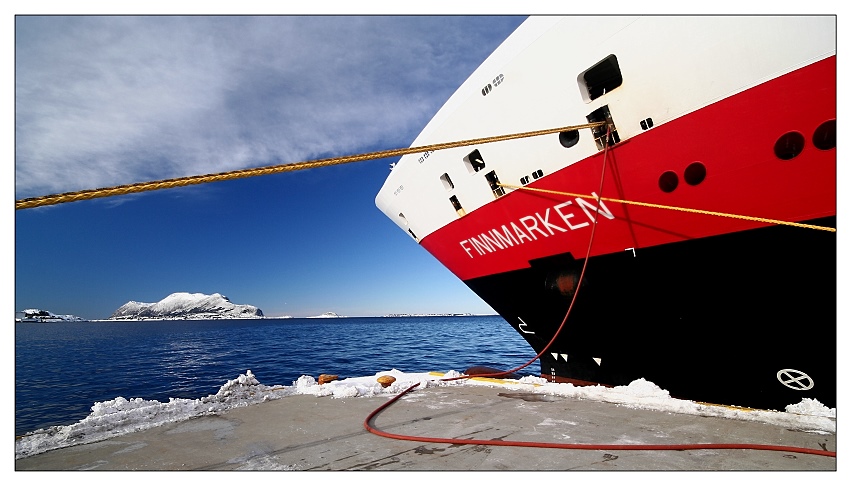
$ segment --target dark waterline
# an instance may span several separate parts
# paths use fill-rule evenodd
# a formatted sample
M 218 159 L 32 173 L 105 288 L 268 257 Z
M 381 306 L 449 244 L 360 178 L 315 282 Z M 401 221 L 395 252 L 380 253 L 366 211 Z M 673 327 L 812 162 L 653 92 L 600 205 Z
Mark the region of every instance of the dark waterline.
M 461 317 L 431 317 L 180 321 L 15 323 L 15 435 L 49 426 L 73 424 L 89 415 L 93 404 L 121 397 L 168 402 L 169 398 L 197 399 L 217 392 L 222 385 L 250 369 L 263 385 L 290 385 L 302 375 L 337 374 L 340 378 L 366 376 L 394 368 L 404 372 L 461 371 L 478 364 L 507 370 L 523 364 L 535 355 L 532 349 L 500 316 L 465 316 Z M 534 363 L 519 374 L 539 375 L 539 365 Z

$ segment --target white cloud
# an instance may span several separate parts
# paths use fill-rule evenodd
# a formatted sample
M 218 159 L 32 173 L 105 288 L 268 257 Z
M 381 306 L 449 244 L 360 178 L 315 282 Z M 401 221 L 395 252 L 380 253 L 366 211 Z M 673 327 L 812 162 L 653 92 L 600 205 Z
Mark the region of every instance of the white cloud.
M 396 148 L 399 142 L 407 144 L 448 96 L 520 21 L 491 17 L 310 17 L 288 16 L 248 17 L 36 17 L 18 16 L 16 22 L 16 195 L 22 197 L 310 159 L 330 153 L 352 153 L 369 146 Z

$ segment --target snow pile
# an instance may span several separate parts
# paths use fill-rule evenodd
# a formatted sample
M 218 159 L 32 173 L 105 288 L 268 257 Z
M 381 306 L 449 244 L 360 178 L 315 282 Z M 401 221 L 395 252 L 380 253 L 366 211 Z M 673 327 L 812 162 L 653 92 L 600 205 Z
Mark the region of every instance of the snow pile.
M 438 385 L 435 375 L 420 373 L 404 373 L 393 368 L 392 370 L 378 373 L 373 376 L 350 378 L 330 382 L 319 386 L 316 380 L 309 376 L 303 376 L 293 383 L 295 394 L 312 395 L 319 397 L 330 396 L 337 398 L 369 397 L 384 394 L 397 394 L 418 383 L 420 389 Z M 375 378 L 385 375 L 394 376 L 397 380 L 384 389 Z
M 199 399 L 179 399 L 171 398 L 167 403 L 139 398 L 127 399 L 121 396 L 109 401 L 96 403 L 91 407 L 92 412 L 89 416 L 74 424 L 66 426 L 53 426 L 28 433 L 16 441 L 16 458 L 39 453 L 53 449 L 103 440 L 136 431 L 152 428 L 167 423 L 183 421 L 193 417 L 225 411 L 230 409 L 290 395 L 294 392 L 287 387 L 272 388 L 260 384 L 249 369 L 246 374 L 224 384 L 216 394 Z
M 667 391 L 644 379 L 635 380 L 627 386 L 608 387 L 600 386 L 575 386 L 571 384 L 551 383 L 542 378 L 527 376 L 517 380 L 502 380 L 500 385 L 486 379 L 441 380 L 463 375 L 452 370 L 444 374 L 406 373 L 394 369 L 374 375 L 338 380 L 320 385 L 313 376 L 301 376 L 289 386 L 269 386 L 261 384 L 251 371 L 225 383 L 216 394 L 199 399 L 171 399 L 166 403 L 138 398 L 128 399 L 118 397 L 110 401 L 95 403 L 89 416 L 70 426 L 54 426 L 32 432 L 15 441 L 15 459 L 63 447 L 94 442 L 199 416 L 220 413 L 235 408 L 296 395 L 309 395 L 339 399 L 395 395 L 418 383 L 420 388 L 454 386 L 494 386 L 538 393 L 608 402 L 630 407 L 657 411 L 763 422 L 816 433 L 835 433 L 836 409 L 827 408 L 816 400 L 803 399 L 801 403 L 787 406 L 786 412 L 762 411 L 704 404 L 672 398 Z M 376 381 L 377 376 L 392 375 L 396 380 L 385 389 Z
M 803 398 L 801 403 L 786 406 L 786 412 L 803 415 L 822 416 L 832 418 L 836 418 L 836 408 L 827 408 L 816 399 Z
M 89 416 L 74 424 L 66 426 L 53 426 L 31 432 L 15 441 L 15 459 L 59 448 L 99 441 L 169 423 L 184 421 L 194 417 L 219 413 L 235 408 L 295 395 L 331 396 L 335 398 L 349 398 L 396 394 L 418 382 L 422 388 L 434 385 L 435 377 L 428 374 L 406 374 L 394 369 L 367 377 L 351 378 L 319 385 L 312 376 L 302 376 L 290 386 L 269 386 L 261 384 L 250 370 L 236 378 L 225 383 L 216 394 L 199 399 L 170 399 L 167 403 L 139 398 L 127 399 L 121 396 L 109 401 L 95 403 Z M 375 380 L 378 375 L 393 375 L 397 380 L 385 389 Z

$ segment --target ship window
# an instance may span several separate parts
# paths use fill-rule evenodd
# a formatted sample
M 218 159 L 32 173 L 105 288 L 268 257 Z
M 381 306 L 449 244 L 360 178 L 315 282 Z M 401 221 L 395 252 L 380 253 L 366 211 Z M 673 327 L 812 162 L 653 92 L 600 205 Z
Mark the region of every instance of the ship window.
M 685 169 L 684 174 L 684 178 L 686 182 L 690 185 L 694 186 L 699 184 L 705 179 L 706 175 L 706 168 L 702 163 L 698 162 L 693 162 Z
M 501 186 L 498 177 L 495 172 L 496 171 L 491 171 L 484 176 L 488 182 L 493 193 L 496 198 L 503 196 L 505 193 L 504 187 Z
M 579 130 L 570 130 L 570 131 L 559 132 L 559 141 L 563 147 L 568 148 L 575 146 L 579 140 Z
M 525 176 L 521 178 L 520 181 L 522 185 L 527 185 L 529 182 L 529 176 Z
M 447 173 L 445 173 L 439 177 L 444 187 L 447 191 L 451 190 L 455 187 L 451 179 Z
M 623 80 L 617 59 L 615 55 L 609 55 L 609 56 L 579 75 L 578 80 L 579 87 L 584 101 L 588 103 L 593 100 L 598 98 L 620 86 Z
M 474 173 L 479 171 L 483 169 L 485 165 L 483 158 L 478 150 L 474 150 L 468 155 L 463 159 L 467 168 L 470 173 Z
M 833 119 L 822 123 L 815 131 L 813 135 L 813 143 L 815 147 L 821 150 L 828 150 L 836 147 L 836 120 Z
M 788 132 L 780 137 L 774 145 L 774 152 L 776 156 L 782 160 L 790 160 L 796 157 L 802 152 L 805 142 L 804 136 L 798 132 Z
M 463 217 L 466 213 L 456 196 L 451 196 L 449 199 L 455 210 L 458 214 L 459 216 Z
M 678 177 L 675 172 L 671 171 L 666 171 L 660 176 L 659 181 L 659 186 L 662 191 L 667 193 L 671 192 L 677 188 L 678 184 Z
M 532 173 L 533 178 L 536 179 L 542 178 L 543 174 L 543 171 L 539 169 Z

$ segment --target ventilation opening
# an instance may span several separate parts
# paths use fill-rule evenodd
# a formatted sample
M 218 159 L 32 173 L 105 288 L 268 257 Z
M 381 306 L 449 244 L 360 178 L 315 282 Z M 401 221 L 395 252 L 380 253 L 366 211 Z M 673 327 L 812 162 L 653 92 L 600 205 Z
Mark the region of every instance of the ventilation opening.
M 449 199 L 451 203 L 458 215 L 459 216 L 463 217 L 462 216 L 466 215 L 466 213 L 456 196 L 451 196 Z
M 483 158 L 478 150 L 474 150 L 468 155 L 463 159 L 469 173 L 474 173 L 479 171 L 483 169 L 485 165 Z
M 399 213 L 398 215 L 401 221 L 404 225 L 404 226 L 408 226 L 409 224 L 406 218 L 403 213 Z
M 617 59 L 615 55 L 610 55 L 578 76 L 578 83 L 583 98 L 585 102 L 589 102 L 600 97 L 621 85 L 623 80 Z
M 601 122 L 605 122 L 608 124 L 596 127 L 591 130 L 595 140 L 598 150 L 604 149 L 606 145 L 605 140 L 606 134 L 610 126 L 611 131 L 607 145 L 612 146 L 620 141 L 616 128 L 607 105 L 601 107 L 586 116 L 589 123 Z
M 495 172 L 496 171 L 491 171 L 484 176 L 488 182 L 493 193 L 496 198 L 503 196 L 505 193 L 504 187 L 501 186 L 498 177 Z
M 527 185 L 530 181 L 530 177 L 531 177 L 535 180 L 539 179 L 543 177 L 543 173 L 542 169 L 539 169 L 535 171 L 529 176 L 525 176 L 520 179 L 520 181 L 523 185 Z
M 451 179 L 447 173 L 445 173 L 439 177 L 444 187 L 447 191 L 454 189 L 454 185 Z

